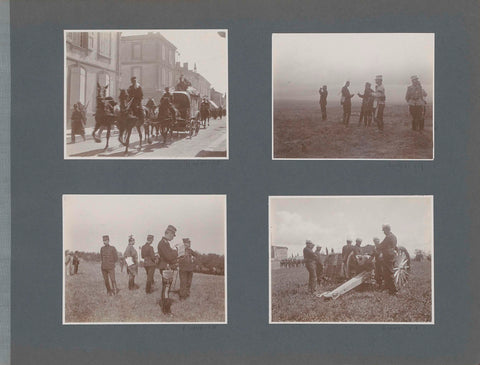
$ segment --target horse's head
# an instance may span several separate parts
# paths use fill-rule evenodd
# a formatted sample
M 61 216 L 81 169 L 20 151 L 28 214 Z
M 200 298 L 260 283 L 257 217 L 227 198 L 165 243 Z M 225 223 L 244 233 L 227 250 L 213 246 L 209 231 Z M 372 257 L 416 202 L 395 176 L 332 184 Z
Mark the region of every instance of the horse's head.
M 97 98 L 105 98 L 106 96 L 106 90 L 107 90 L 109 85 L 101 86 L 97 81 Z

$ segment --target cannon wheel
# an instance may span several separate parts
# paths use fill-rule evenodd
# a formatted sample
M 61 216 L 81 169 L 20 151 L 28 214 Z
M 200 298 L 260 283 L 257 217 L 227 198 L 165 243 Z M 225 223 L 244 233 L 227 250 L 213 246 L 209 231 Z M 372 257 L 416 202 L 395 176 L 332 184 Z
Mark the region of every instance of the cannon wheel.
M 401 289 L 408 282 L 410 269 L 410 256 L 407 250 L 403 247 L 399 246 L 397 250 L 397 254 L 395 258 L 394 267 L 394 280 L 397 290 Z
M 355 268 L 357 263 L 355 255 L 353 251 L 352 251 L 347 258 L 345 268 L 345 274 L 347 279 L 349 279 L 353 277 L 357 274 L 355 270 Z

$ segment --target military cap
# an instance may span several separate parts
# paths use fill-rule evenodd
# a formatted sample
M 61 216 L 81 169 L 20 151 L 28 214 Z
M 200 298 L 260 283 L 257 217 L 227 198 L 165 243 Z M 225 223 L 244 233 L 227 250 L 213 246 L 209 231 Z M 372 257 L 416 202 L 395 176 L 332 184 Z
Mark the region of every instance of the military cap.
M 352 242 L 352 240 L 349 236 L 346 240 L 348 242 Z
M 319 251 L 323 248 L 321 246 L 317 246 L 316 249 L 316 251 Z
M 190 239 L 188 238 L 184 238 L 182 239 L 183 243 L 191 243 Z
M 374 236 L 373 241 L 379 241 L 381 240 L 377 237 L 375 237 Z
M 136 76 L 132 76 L 131 79 L 132 80 L 136 80 Z
M 104 235 L 102 236 L 103 240 L 108 239 L 109 239 L 109 235 Z
M 360 238 L 356 238 L 356 242 L 362 242 L 362 239 Z
M 172 225 L 168 225 L 167 229 L 165 230 L 168 231 L 173 231 L 171 232 L 176 233 L 177 230 L 176 227 L 175 227 Z
M 382 229 L 386 229 L 390 230 L 391 228 L 389 224 L 383 224 L 382 227 Z
M 310 244 L 313 245 L 313 242 L 310 240 L 306 240 L 306 245 Z
M 419 79 L 417 75 L 414 75 L 412 76 L 411 77 L 412 82 L 414 80 L 418 80 Z
M 383 76 L 381 75 L 377 75 L 375 78 L 375 80 L 383 80 Z
M 153 242 L 154 236 L 150 234 L 148 234 L 147 237 L 147 241 L 148 241 L 152 240 Z

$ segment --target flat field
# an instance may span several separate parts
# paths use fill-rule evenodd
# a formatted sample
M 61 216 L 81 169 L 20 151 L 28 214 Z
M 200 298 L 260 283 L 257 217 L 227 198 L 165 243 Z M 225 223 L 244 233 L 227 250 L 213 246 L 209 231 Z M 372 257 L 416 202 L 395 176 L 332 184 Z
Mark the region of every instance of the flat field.
M 396 296 L 392 296 L 387 292 L 375 290 L 373 286 L 366 283 L 347 293 L 335 300 L 318 298 L 308 292 L 308 273 L 305 267 L 273 269 L 271 275 L 271 304 L 272 322 L 406 322 L 432 322 L 431 265 L 430 261 L 412 262 L 409 283 L 398 292 Z M 316 288 L 318 293 L 332 290 L 341 284 L 327 282 Z
M 319 102 L 293 101 L 274 101 L 274 158 L 325 158 L 364 159 L 433 159 L 433 134 L 432 111 L 431 105 L 427 106 L 425 125 L 425 130 L 421 132 L 411 130 L 411 119 L 407 105 L 391 105 L 387 103 L 384 113 L 384 131 L 379 131 L 372 121 L 372 127 L 367 128 L 358 125 L 360 105 L 353 105 L 349 126 L 342 124 L 343 112 L 342 105 L 327 105 L 327 120 L 322 122 Z
M 219 276 L 194 273 L 193 278 L 190 298 L 179 302 L 178 295 L 172 292 L 170 296 L 174 301 L 171 307 L 173 316 L 164 315 L 157 303 L 161 296 L 161 279 L 159 271 L 155 270 L 155 277 L 154 292 L 148 295 L 145 292 L 146 275 L 144 268 L 139 268 L 139 274 L 134 281 L 141 287 L 136 290 L 128 291 L 128 276 L 125 269 L 121 272 L 118 264 L 116 268 L 116 277 L 117 285 L 120 291 L 116 296 L 107 296 L 102 274 L 99 263 L 81 261 L 78 275 L 65 276 L 65 323 L 80 322 L 86 323 L 91 322 L 97 323 L 106 322 L 145 322 L 154 323 L 177 322 L 225 322 L 225 276 Z M 177 278 L 176 289 L 179 289 L 179 282 Z

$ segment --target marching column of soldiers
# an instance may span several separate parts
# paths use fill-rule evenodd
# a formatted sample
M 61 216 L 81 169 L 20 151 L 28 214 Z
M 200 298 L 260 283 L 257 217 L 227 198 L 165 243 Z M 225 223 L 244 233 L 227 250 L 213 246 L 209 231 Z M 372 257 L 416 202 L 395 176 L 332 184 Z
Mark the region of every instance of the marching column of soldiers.
M 364 127 L 370 127 L 373 120 L 379 130 L 383 130 L 384 125 L 383 118 L 386 99 L 385 88 L 383 84 L 383 76 L 378 74 L 375 78 L 375 89 L 372 89 L 371 83 L 366 82 L 363 94 L 356 93 L 362 100 L 360 115 L 357 126 L 361 126 L 363 121 Z M 424 131 L 424 122 L 426 110 L 426 102 L 425 98 L 427 94 L 421 85 L 418 76 L 414 75 L 411 78 L 411 84 L 407 89 L 405 99 L 409 107 L 409 112 L 411 116 L 412 130 L 419 131 Z M 343 108 L 342 124 L 349 125 L 351 113 L 351 99 L 356 95 L 349 92 L 350 81 L 346 81 L 345 85 L 341 88 L 341 99 L 340 103 Z M 322 121 L 327 120 L 327 113 L 326 109 L 328 92 L 325 84 L 319 89 L 320 99 L 319 103 L 321 108 Z

